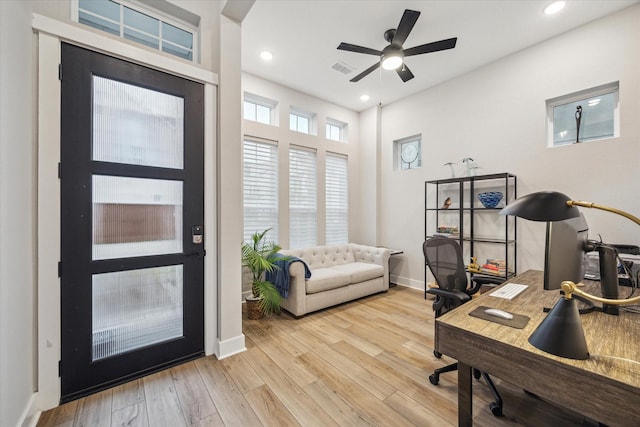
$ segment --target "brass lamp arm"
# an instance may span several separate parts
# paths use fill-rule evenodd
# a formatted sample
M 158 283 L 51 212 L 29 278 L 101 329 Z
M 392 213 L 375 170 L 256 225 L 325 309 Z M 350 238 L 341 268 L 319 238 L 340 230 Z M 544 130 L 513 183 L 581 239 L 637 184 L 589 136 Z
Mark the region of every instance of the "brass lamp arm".
M 570 281 L 563 281 L 561 284 L 562 291 L 564 292 L 564 299 L 571 299 L 573 293 L 574 294 L 579 295 L 591 300 L 594 301 L 600 302 L 604 304 L 617 305 L 625 305 L 632 304 L 640 302 L 640 295 L 633 298 L 625 299 L 610 299 L 598 297 L 585 292 L 577 288 L 577 286 L 574 282 Z
M 579 206 L 581 207 L 598 209 L 617 214 L 623 216 L 639 225 L 640 225 L 640 219 L 637 217 L 624 211 L 614 208 L 590 202 L 569 200 L 566 202 L 568 206 Z

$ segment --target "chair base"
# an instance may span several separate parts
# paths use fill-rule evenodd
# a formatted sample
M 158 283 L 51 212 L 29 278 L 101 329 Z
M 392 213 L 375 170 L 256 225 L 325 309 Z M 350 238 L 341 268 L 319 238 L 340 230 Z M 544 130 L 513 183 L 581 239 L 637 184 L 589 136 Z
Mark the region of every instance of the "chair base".
M 489 409 L 494 416 L 499 417 L 503 415 L 503 401 L 494 383 L 489 375 L 474 368 L 473 369 L 473 375 L 475 379 L 479 379 L 481 375 L 485 380 L 493 395 L 495 400 L 489 404 Z M 433 373 L 428 377 L 431 384 L 438 386 L 440 374 L 455 371 L 459 368 L 457 363 L 454 363 L 441 368 L 435 369 Z

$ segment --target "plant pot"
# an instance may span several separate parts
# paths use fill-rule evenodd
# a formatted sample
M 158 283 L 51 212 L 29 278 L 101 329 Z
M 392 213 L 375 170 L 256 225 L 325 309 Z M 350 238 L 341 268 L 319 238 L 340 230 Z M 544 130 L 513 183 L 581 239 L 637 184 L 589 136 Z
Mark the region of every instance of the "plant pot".
M 246 298 L 247 317 L 251 320 L 256 320 L 260 319 L 265 316 L 260 307 L 260 298 L 252 297 L 254 296 L 250 296 Z

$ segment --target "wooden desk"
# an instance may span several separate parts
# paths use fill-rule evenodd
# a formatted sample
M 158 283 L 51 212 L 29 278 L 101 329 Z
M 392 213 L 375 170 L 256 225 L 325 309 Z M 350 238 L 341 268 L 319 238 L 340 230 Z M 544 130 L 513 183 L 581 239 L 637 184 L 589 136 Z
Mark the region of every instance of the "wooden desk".
M 640 314 L 622 312 L 618 317 L 597 312 L 581 315 L 582 322 L 591 359 L 583 361 L 562 358 L 541 351 L 529 344 L 528 338 L 547 314 L 543 312 L 543 307 L 552 307 L 559 298 L 559 291 L 543 291 L 542 272 L 530 270 L 509 281 L 530 285 L 525 291 L 510 301 L 485 294 L 436 319 L 436 347 L 438 351 L 458 360 L 458 408 L 459 426 L 472 426 L 472 379 L 471 366 L 600 422 L 613 426 L 638 426 L 640 422 L 640 364 L 613 358 L 618 357 L 640 362 Z M 524 329 L 516 329 L 467 315 L 480 305 L 493 307 L 528 316 L 530 320 Z M 630 289 L 621 287 L 621 297 L 626 296 Z M 600 296 L 599 286 L 589 292 Z M 505 408 L 508 413 L 509 402 L 505 401 Z

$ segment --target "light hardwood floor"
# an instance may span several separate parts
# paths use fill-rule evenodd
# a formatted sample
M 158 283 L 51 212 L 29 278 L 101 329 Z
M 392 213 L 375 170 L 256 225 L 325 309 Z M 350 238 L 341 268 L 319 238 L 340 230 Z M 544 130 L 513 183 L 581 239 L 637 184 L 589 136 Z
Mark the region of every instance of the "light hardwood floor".
M 446 356 L 439 360 L 433 356 L 433 315 L 430 301 L 424 300 L 422 292 L 398 286 L 383 293 L 295 319 L 286 313 L 257 321 L 244 320 L 243 329 L 246 336 L 247 351 L 222 360 L 211 357 L 202 358 L 60 406 L 42 414 L 37 426 L 147 426 L 152 427 L 211 426 L 453 426 L 457 424 L 456 373 L 443 374 L 437 387 L 429 383 L 428 376 L 433 369 L 452 362 Z M 494 418 L 487 407 L 492 395 L 481 379 L 474 383 L 474 424 L 480 426 L 573 426 L 594 424 L 579 415 L 557 408 L 506 383 L 497 381 L 504 402 L 504 417 Z

